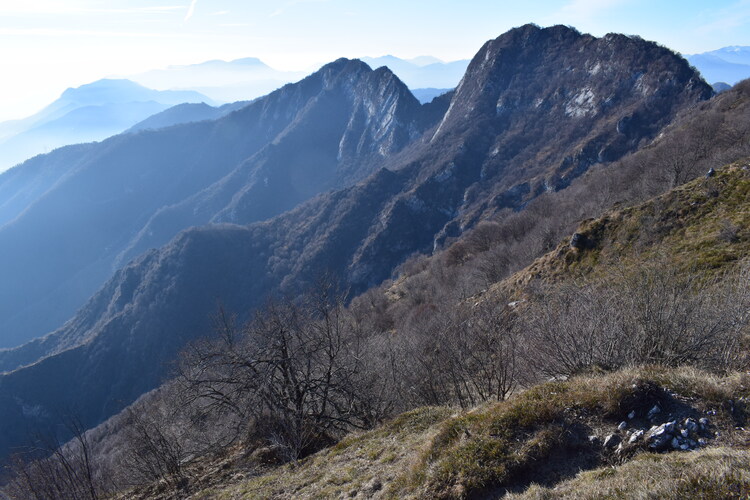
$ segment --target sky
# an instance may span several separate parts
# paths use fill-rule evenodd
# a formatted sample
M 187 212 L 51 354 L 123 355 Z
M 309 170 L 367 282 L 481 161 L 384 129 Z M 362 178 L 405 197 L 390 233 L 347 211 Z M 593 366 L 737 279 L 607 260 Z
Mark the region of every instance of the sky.
M 539 1 L 469 0 L 278 0 L 0 0 L 0 121 L 30 115 L 58 97 L 66 88 L 78 86 L 105 77 L 124 76 L 171 65 L 200 63 L 207 60 L 257 57 L 274 68 L 285 70 L 313 70 L 318 65 L 343 57 L 379 56 L 389 54 L 404 58 L 431 55 L 446 61 L 471 58 L 483 43 L 514 27 L 533 22 L 542 26 L 566 24 L 597 36 L 612 32 L 641 35 L 687 55 L 731 45 L 750 45 L 750 0 L 676 1 L 650 0 L 543 0 Z

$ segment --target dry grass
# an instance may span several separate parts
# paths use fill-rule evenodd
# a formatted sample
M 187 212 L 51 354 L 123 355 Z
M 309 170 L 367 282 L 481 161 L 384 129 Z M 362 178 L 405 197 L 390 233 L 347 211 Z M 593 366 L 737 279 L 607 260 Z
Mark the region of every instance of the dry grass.
M 686 453 L 654 454 L 642 454 L 623 466 L 602 468 L 582 473 L 574 479 L 567 481 L 549 489 L 535 485 L 522 494 L 513 494 L 506 497 L 510 500 L 595 499 L 621 499 L 625 498 L 642 499 L 740 499 L 750 498 L 750 451 L 743 449 L 731 449 L 721 447 Z
M 490 404 L 459 414 L 448 408 L 423 408 L 405 414 L 377 430 L 348 437 L 339 444 L 294 465 L 288 465 L 223 490 L 207 490 L 191 498 L 249 499 L 264 498 L 466 498 L 480 495 L 499 496 L 513 491 L 534 498 L 632 498 L 651 498 L 647 493 L 658 490 L 666 498 L 734 498 L 749 491 L 750 479 L 746 432 L 734 429 L 738 420 L 750 417 L 745 403 L 750 393 L 750 375 L 737 373 L 723 377 L 692 369 L 670 369 L 647 367 L 542 384 L 500 403 Z M 630 410 L 646 411 L 655 403 L 697 415 L 710 411 L 713 424 L 722 435 L 711 443 L 722 447 L 693 452 L 658 455 L 637 450 L 621 457 L 589 442 L 588 435 L 609 435 Z
M 492 287 L 495 293 L 514 293 L 536 280 L 554 282 L 584 275 L 609 276 L 613 268 L 627 268 L 655 259 L 666 259 L 679 268 L 712 272 L 721 272 L 750 255 L 750 170 L 746 168 L 747 161 L 740 161 L 720 169 L 715 177 L 709 179 L 699 178 L 638 206 L 612 211 L 599 218 L 582 222 L 576 232 L 583 234 L 591 245 L 589 249 L 579 250 L 571 248 L 567 239 L 554 250 L 536 260 L 530 266 Z
M 333 447 L 297 463 L 284 466 L 270 473 L 251 479 L 244 484 L 221 491 L 208 491 L 195 498 L 240 499 L 273 498 L 278 499 L 296 499 L 300 498 L 323 499 L 344 497 L 349 498 L 370 498 L 383 496 L 385 486 L 393 481 L 400 471 L 409 467 L 420 449 L 436 431 L 435 424 L 449 418 L 453 414 L 453 409 L 428 407 L 406 413 L 374 431 L 349 436 Z

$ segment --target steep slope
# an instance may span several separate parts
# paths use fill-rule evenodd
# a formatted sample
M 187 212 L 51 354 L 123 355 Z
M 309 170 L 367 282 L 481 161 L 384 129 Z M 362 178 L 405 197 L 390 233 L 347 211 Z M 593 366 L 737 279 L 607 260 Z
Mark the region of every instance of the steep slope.
M 208 97 L 193 91 L 158 91 L 146 88 L 128 80 L 114 80 L 104 79 L 76 88 L 67 89 L 60 98 L 38 113 L 26 119 L 0 125 L 0 129 L 4 130 L 0 144 L 0 172 L 38 154 L 48 152 L 61 146 L 101 140 L 121 132 L 147 117 L 180 103 L 190 103 L 211 102 Z
M 450 107 L 438 127 L 388 161 L 390 169 L 381 169 L 358 185 L 321 196 L 270 221 L 243 226 L 218 225 L 186 231 L 161 250 L 152 252 L 120 271 L 64 328 L 44 341 L 56 351 L 70 349 L 2 377 L 0 387 L 5 402 L 0 417 L 8 425 L 6 447 L 27 408 L 39 408 L 37 423 L 51 425 L 50 407 L 77 401 L 87 426 L 99 422 L 157 383 L 165 370 L 159 361 L 167 361 L 185 340 L 209 331 L 208 317 L 219 301 L 240 314 L 258 305 L 268 293 L 297 293 L 302 285 L 326 270 L 334 272 L 356 293 L 382 281 L 412 252 L 428 252 L 445 237 L 472 226 L 478 218 L 504 207 L 519 208 L 546 189 L 562 188 L 593 164 L 616 159 L 651 138 L 681 110 L 710 96 L 711 90 L 680 57 L 652 43 L 615 34 L 599 39 L 562 27 L 543 29 L 529 25 L 512 31 L 486 44 L 473 60 L 457 91 L 442 97 L 424 112 L 433 117 L 450 100 Z M 393 99 L 358 100 L 363 111 L 349 115 L 330 114 L 331 101 L 322 96 L 304 108 L 303 117 L 321 113 L 344 128 L 334 145 L 316 150 L 326 158 L 339 157 L 360 165 L 362 152 L 383 153 L 408 144 L 412 125 L 394 118 L 391 109 L 400 109 Z M 240 191 L 227 190 L 236 182 L 221 182 L 169 210 L 178 216 L 194 214 L 215 221 L 249 222 L 265 208 L 252 203 L 262 196 L 265 177 L 254 179 L 242 164 L 224 179 L 242 179 Z M 392 89 L 386 69 L 368 72 L 358 62 L 338 61 L 299 87 L 282 89 L 275 97 L 287 96 L 321 80 L 351 82 L 351 78 L 334 79 L 341 67 L 354 69 L 348 72 L 374 79 L 376 89 Z M 293 130 L 279 135 L 277 142 L 257 152 L 260 164 L 286 168 L 299 165 L 274 145 L 283 141 L 304 145 L 306 136 Z M 269 177 L 268 184 L 301 192 L 312 180 L 290 170 L 280 179 Z M 69 373 L 64 386 L 77 388 L 66 394 L 59 382 L 62 369 Z M 407 124 L 385 133 L 379 123 Z M 317 143 L 330 132 L 309 129 Z M 185 128 L 175 127 L 161 133 L 174 133 Z M 336 167 L 328 165 L 329 175 L 336 175 Z M 266 105 L 253 103 L 247 110 Z
M 0 185 L 11 183 L 14 187 L 0 203 L 8 209 L 0 218 L 9 222 L 0 228 L 0 271 L 5 278 L 0 288 L 0 329 L 4 333 L 0 345 L 10 347 L 43 334 L 62 324 L 112 273 L 121 261 L 119 255 L 146 236 L 161 245 L 185 227 L 206 221 L 223 209 L 241 212 L 241 221 L 246 223 L 272 216 L 326 189 L 342 187 L 368 174 L 377 162 L 404 147 L 435 120 L 427 106 L 423 108 L 393 74 L 386 70 L 373 71 L 362 62 L 338 60 L 297 84 L 291 84 L 219 120 L 180 125 L 166 129 L 117 136 L 97 145 L 85 147 L 87 154 L 70 162 L 68 151 L 46 156 L 29 163 L 41 174 L 28 176 L 25 164 L 0 177 Z M 210 208 L 156 229 L 141 232 L 158 211 L 192 198 L 210 202 Z M 251 206 L 234 208 L 249 200 Z
M 165 207 L 154 214 L 119 259 L 126 262 L 146 249 L 163 245 L 182 228 L 212 222 L 227 222 L 245 224 L 283 212 L 315 194 L 360 179 L 370 173 L 375 165 L 420 137 L 422 132 L 441 117 L 447 105 L 445 100 L 421 106 L 400 81 L 385 67 L 371 72 L 364 64 L 340 61 L 333 64 L 345 64 L 368 73 L 357 81 L 343 84 L 342 95 L 324 95 L 304 109 L 289 128 L 270 145 L 212 185 L 179 203 Z

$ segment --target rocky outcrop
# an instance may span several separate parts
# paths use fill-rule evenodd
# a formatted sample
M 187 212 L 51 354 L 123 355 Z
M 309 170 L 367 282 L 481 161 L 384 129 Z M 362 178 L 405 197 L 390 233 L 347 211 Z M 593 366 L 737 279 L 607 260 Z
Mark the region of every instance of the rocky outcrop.
M 685 451 L 693 450 L 706 445 L 715 436 L 710 427 L 710 421 L 706 416 L 698 419 L 689 416 L 676 418 L 663 412 L 659 406 L 655 405 L 646 415 L 639 418 L 635 410 L 631 412 L 627 421 L 623 421 L 618 425 L 617 430 L 604 438 L 603 447 L 619 454 L 630 453 L 635 449 L 644 448 L 654 452 Z M 594 440 L 595 436 L 591 436 L 590 440 Z

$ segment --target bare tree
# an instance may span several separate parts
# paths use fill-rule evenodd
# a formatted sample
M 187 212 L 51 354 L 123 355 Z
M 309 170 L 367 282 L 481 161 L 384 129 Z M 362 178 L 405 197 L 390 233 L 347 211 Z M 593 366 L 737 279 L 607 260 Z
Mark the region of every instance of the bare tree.
M 95 470 L 92 448 L 82 423 L 77 418 L 68 418 L 64 424 L 67 432 L 73 435 L 73 439 L 63 445 L 55 436 L 38 436 L 34 439 L 35 444 L 13 457 L 9 466 L 12 478 L 5 492 L 8 498 L 22 500 L 97 500 L 106 496 L 104 481 L 99 478 Z
M 297 301 L 290 300 L 271 302 L 255 315 L 254 319 L 242 328 L 237 328 L 229 318 L 222 316 L 219 340 L 197 344 L 187 350 L 182 360 L 179 381 L 187 398 L 193 403 L 200 402 L 205 409 L 236 414 L 240 420 L 251 424 L 243 431 L 279 446 L 290 459 L 295 459 L 331 442 L 335 436 L 353 428 L 367 428 L 378 422 L 388 410 L 389 404 L 374 379 L 372 358 L 368 358 L 367 351 L 375 344 L 344 306 L 344 296 L 329 283 L 324 283 Z

